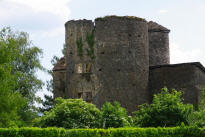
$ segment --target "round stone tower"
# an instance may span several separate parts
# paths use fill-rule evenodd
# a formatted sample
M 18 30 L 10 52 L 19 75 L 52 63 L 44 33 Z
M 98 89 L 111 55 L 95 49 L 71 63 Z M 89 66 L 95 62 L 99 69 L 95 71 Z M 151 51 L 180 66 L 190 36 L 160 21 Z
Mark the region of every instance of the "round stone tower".
M 167 64 L 170 64 L 169 44 L 169 34 L 170 30 L 154 22 L 150 21 L 148 24 L 149 34 L 149 65 L 152 66 Z
M 108 16 L 103 18 L 97 18 L 95 21 L 95 30 L 97 54 L 95 61 L 96 73 L 99 80 L 101 84 L 101 89 L 94 98 L 93 102 L 100 107 L 107 101 L 113 102 L 114 101 L 118 101 L 131 112 L 136 109 L 137 105 L 147 102 L 148 93 L 147 92 L 148 85 L 149 63 L 149 58 L 148 35 L 148 27 L 147 22 L 143 19 L 135 17 L 130 17 L 126 16 L 122 17 L 114 16 Z
M 67 48 L 66 65 L 66 94 L 67 92 L 69 98 L 82 98 L 88 102 L 92 102 L 93 92 L 94 91 L 96 91 L 95 86 L 97 81 L 94 72 L 94 59 L 95 57 L 93 53 L 93 48 L 88 45 L 94 41 L 94 25 L 92 21 L 90 20 L 76 20 L 78 21 L 71 20 L 73 21 L 69 21 L 65 24 L 66 32 L 66 44 Z

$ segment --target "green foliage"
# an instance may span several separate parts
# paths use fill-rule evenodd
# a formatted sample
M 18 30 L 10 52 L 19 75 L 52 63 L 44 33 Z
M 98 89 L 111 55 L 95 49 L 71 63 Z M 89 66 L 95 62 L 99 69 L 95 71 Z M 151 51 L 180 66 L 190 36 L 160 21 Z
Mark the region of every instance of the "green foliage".
M 90 33 L 92 34 L 87 34 L 86 36 L 86 40 L 88 44 L 89 48 L 90 49 L 86 49 L 87 53 L 87 54 L 91 59 L 95 59 L 94 47 L 95 41 L 94 30 Z
M 194 112 L 189 115 L 189 120 L 188 118 L 189 125 L 201 127 L 205 127 L 205 86 L 202 91 L 202 94 L 200 103 L 198 109 L 194 111 Z
M 47 70 L 48 74 L 52 77 L 50 80 L 46 81 L 47 91 L 48 91 L 53 95 L 44 95 L 44 100 L 42 102 L 42 107 L 39 108 L 42 114 L 43 113 L 46 111 L 47 111 L 51 110 L 54 106 L 54 99 L 53 94 L 54 90 L 53 75 L 53 70 Z M 54 67 L 60 59 L 60 58 L 56 56 L 52 56 L 54 57 L 52 58 L 51 63 L 53 66 Z M 65 57 L 67 52 L 67 48 L 65 43 L 63 46 L 62 53 L 64 56 Z
M 1 48 L 4 44 L 4 49 L 0 49 L 2 50 L 0 52 L 3 57 L 1 57 L 1 62 L 4 61 L 9 62 L 11 71 L 12 71 L 12 74 L 17 76 L 17 80 L 16 78 L 18 84 L 15 85 L 15 92 L 18 92 L 29 101 L 29 105 L 32 106 L 35 101 L 39 101 L 39 98 L 35 96 L 35 93 L 41 89 L 43 84 L 43 82 L 37 78 L 36 73 L 39 70 L 44 70 L 40 63 L 40 59 L 39 59 L 42 54 L 42 50 L 37 47 L 33 46 L 31 40 L 30 42 L 29 37 L 27 33 L 23 32 L 15 32 L 13 31 L 9 28 L 4 28 L 0 33 L 0 44 Z M 9 54 L 9 58 L 5 57 Z
M 88 45 L 88 46 L 87 50 L 86 48 L 87 54 L 91 59 L 95 59 L 94 47 L 95 41 L 94 30 L 89 34 L 88 32 L 86 35 L 86 41 Z M 83 40 L 81 36 L 80 38 L 76 40 L 77 48 L 77 54 L 79 57 L 83 57 Z M 66 47 L 63 48 L 66 50 Z M 63 49 L 63 53 L 65 52 Z
M 7 28 L 6 30 L 6 28 L 1 31 L 0 32 L 0 127 L 14 127 L 23 126 L 25 123 L 24 119 L 25 119 L 24 114 L 26 113 L 22 113 L 22 110 L 28 106 L 27 100 L 24 98 L 20 92 L 18 92 L 17 87 L 19 87 L 20 86 L 18 82 L 20 78 L 21 74 L 17 71 L 14 71 L 16 66 L 15 67 L 14 62 L 16 62 L 16 52 L 17 54 L 15 47 L 14 47 L 16 42 L 11 35 L 10 37 L 9 35 L 11 30 Z
M 39 108 L 42 113 L 44 113 L 46 111 L 50 111 L 54 106 L 54 97 L 51 95 L 44 95 L 45 101 L 42 102 L 43 107 Z
M 181 100 L 182 92 L 181 92 L 174 90 L 173 89 L 171 93 L 170 94 L 167 88 L 163 88 L 160 94 L 154 95 L 153 103 L 149 105 L 150 104 L 144 104 L 140 106 L 140 110 L 136 111 L 135 113 L 134 122 L 135 126 L 146 127 L 157 127 L 159 126 L 164 127 L 177 126 L 181 125 L 182 121 L 186 126 L 188 123 L 188 117 L 193 111 L 193 106 L 189 104 L 186 104 L 188 105 L 183 104 Z
M 36 125 L 43 127 L 62 127 L 70 129 L 73 128 L 95 128 L 99 127 L 99 122 L 101 114 L 99 109 L 96 108 L 95 105 L 91 104 L 86 102 L 81 99 L 65 99 L 59 98 L 56 100 L 56 104 L 55 106 L 51 111 L 47 112 L 45 112 L 45 115 L 38 120 L 37 121 Z
M 106 129 L 72 129 L 68 130 L 61 128 L 16 128 L 4 129 L 0 129 L 0 137 L 204 137 L 205 135 L 205 131 L 204 129 L 200 129 L 196 127 L 176 127 L 172 128 L 120 128 L 112 129 L 114 128 Z
M 76 40 L 77 48 L 77 53 L 79 57 L 83 57 L 83 41 L 81 36 L 80 38 Z
M 47 91 L 48 91 L 53 95 L 46 95 L 45 93 L 44 98 L 45 99 L 41 101 L 42 107 L 39 108 L 40 112 L 43 113 L 46 111 L 48 111 L 52 109 L 54 105 L 54 101 L 53 92 L 54 88 L 53 77 L 53 71 L 51 70 L 47 70 L 48 74 L 52 77 L 50 80 L 46 81 Z M 53 57 L 51 61 L 51 63 L 53 66 L 54 67 L 60 59 L 58 58 L 60 57 L 54 56 Z M 64 51 L 63 49 L 62 52 Z
M 102 123 L 101 127 L 104 128 L 108 128 L 112 127 L 115 128 L 122 127 L 131 126 L 131 116 L 130 118 L 127 114 L 127 110 L 125 108 L 121 107 L 121 106 L 118 102 L 114 102 L 113 106 L 112 104 L 108 102 L 104 104 L 101 111 L 102 111 L 102 116 L 101 125 Z

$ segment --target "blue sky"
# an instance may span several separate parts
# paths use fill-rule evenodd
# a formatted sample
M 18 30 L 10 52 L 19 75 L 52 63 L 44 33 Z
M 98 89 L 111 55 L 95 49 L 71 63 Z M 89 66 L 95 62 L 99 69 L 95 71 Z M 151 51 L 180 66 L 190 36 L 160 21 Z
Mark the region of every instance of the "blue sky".
M 204 42 L 205 38 L 205 0 L 0 0 L 0 29 L 6 26 L 9 26 L 16 30 L 28 32 L 34 45 L 43 49 L 44 54 L 42 60 L 42 65 L 49 69 L 52 67 L 50 61 L 53 55 L 62 56 L 61 51 L 65 40 L 64 23 L 71 19 L 89 19 L 94 20 L 94 18 L 109 15 L 118 15 L 122 16 L 126 15 L 142 17 L 149 21 L 151 20 L 157 22 L 170 29 L 170 45 L 171 63 L 193 62 L 198 61 L 205 65 L 205 56 L 202 54 L 205 50 Z M 46 74 L 39 72 L 38 76 L 45 81 L 51 78 Z M 42 92 L 38 94 L 42 96 Z M 45 88 L 43 90 L 45 93 Z

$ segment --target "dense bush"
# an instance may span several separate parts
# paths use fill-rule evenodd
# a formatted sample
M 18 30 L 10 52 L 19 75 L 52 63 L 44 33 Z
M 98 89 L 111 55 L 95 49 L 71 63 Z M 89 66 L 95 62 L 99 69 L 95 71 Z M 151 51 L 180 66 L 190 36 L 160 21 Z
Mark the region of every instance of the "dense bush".
M 131 116 L 130 118 L 127 114 L 127 110 L 125 108 L 121 107 L 120 103 L 116 102 L 114 102 L 113 106 L 112 104 L 108 102 L 104 104 L 101 110 L 102 112 L 102 118 L 101 122 L 102 126 L 100 127 L 105 128 L 113 127 L 115 128 L 122 127 L 131 126 Z
M 174 128 L 121 128 L 111 129 L 113 128 L 107 129 L 73 129 L 67 130 L 59 128 L 47 128 L 43 129 L 37 128 L 23 128 L 17 129 L 19 128 L 4 129 L 0 129 L 0 137 L 204 137 L 205 135 L 205 130 L 194 127 L 176 127 Z
M 204 127 L 205 127 L 205 86 L 202 91 L 202 94 L 199 106 L 196 109 L 193 113 L 189 115 L 189 120 L 188 118 L 189 125 L 193 126 Z
M 183 104 L 181 98 L 182 94 L 183 93 L 175 90 L 172 90 L 170 93 L 167 88 L 163 88 L 160 94 L 154 95 L 153 102 L 152 104 L 145 104 L 140 106 L 140 110 L 136 111 L 135 113 L 134 122 L 135 126 L 146 127 L 159 127 L 157 126 L 166 127 L 182 125 L 180 124 L 183 123 L 186 125 L 188 124 L 188 117 L 193 111 L 193 106 L 188 104 L 187 105 Z
M 86 102 L 81 99 L 65 99 L 59 98 L 56 100 L 56 104 L 55 107 L 48 112 L 45 112 L 45 115 L 39 119 L 37 120 L 35 125 L 42 127 L 62 127 L 70 129 L 73 128 L 98 128 L 100 124 L 99 120 L 100 122 L 101 113 L 99 109 L 97 109 L 95 105 Z

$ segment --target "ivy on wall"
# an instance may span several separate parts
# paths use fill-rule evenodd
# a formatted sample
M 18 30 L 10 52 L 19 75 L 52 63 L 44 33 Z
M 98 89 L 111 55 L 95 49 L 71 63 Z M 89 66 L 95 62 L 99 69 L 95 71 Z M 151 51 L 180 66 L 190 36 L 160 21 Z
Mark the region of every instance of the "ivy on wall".
M 80 38 L 76 40 L 77 48 L 77 53 L 79 57 L 83 57 L 83 46 L 82 37 L 80 37 Z
M 95 38 L 94 34 L 94 30 L 89 34 L 88 32 L 86 35 L 86 41 L 88 45 L 88 46 L 87 50 L 86 48 L 87 54 L 91 59 L 95 59 L 96 57 L 94 51 Z M 83 57 L 83 41 L 81 36 L 80 38 L 76 40 L 77 48 L 77 54 L 79 57 Z
M 95 39 L 94 41 L 95 36 L 94 35 L 94 31 L 92 31 L 91 34 L 87 34 L 86 36 L 86 40 L 88 44 L 88 47 L 90 48 L 86 49 L 87 53 L 87 54 L 91 59 L 95 59 L 94 49 Z

